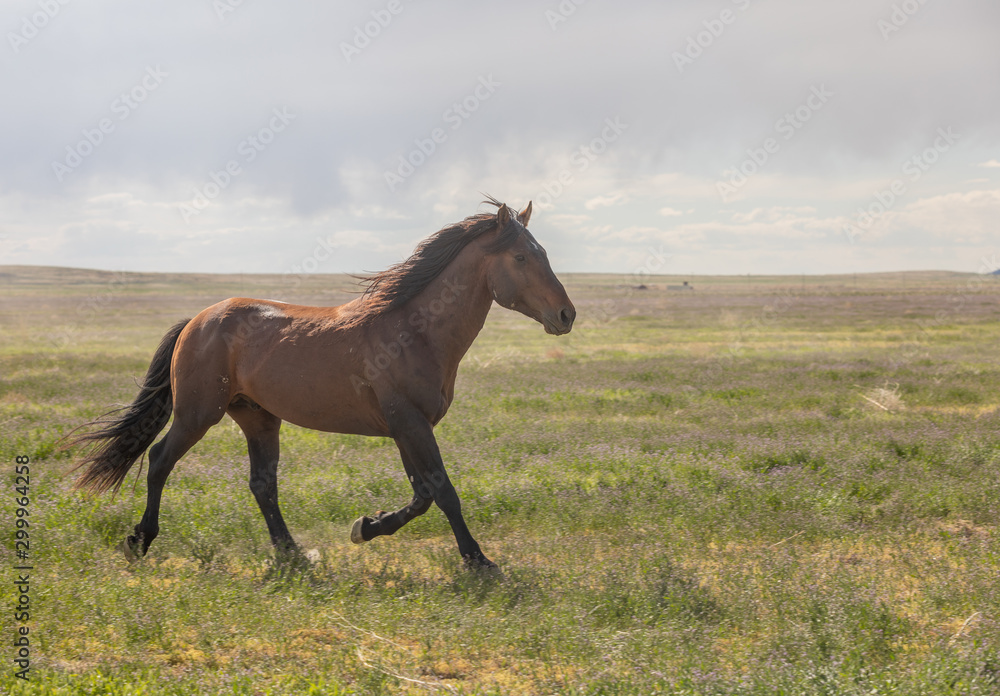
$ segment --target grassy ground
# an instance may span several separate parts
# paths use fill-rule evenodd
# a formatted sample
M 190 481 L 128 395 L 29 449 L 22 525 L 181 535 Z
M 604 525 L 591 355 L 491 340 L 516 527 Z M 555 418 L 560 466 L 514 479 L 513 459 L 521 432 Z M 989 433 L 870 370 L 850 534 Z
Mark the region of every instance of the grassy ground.
M 55 441 L 72 428 L 131 397 L 158 340 L 172 323 L 230 295 L 333 304 L 349 298 L 350 279 L 128 275 L 0 267 L 0 479 L 4 607 L 13 607 L 14 460 L 31 457 L 31 684 L 14 680 L 12 611 L 4 609 L 0 693 L 105 694 L 656 694 L 994 694 L 1000 692 L 1000 359 L 1000 280 L 952 273 L 804 278 L 693 278 L 694 292 L 667 289 L 683 279 L 633 278 L 577 275 L 566 280 L 580 314 L 575 332 L 558 340 L 524 317 L 497 309 L 463 365 L 452 410 L 438 429 L 439 442 L 474 534 L 505 575 L 483 578 L 462 569 L 447 522 L 435 508 L 393 537 L 354 547 L 347 536 L 353 518 L 404 503 L 410 494 L 393 442 L 284 428 L 280 487 L 285 517 L 300 543 L 320 556 L 310 572 L 283 575 L 273 569 L 265 526 L 249 490 L 245 443 L 234 424 L 224 420 L 179 464 L 166 488 L 160 535 L 144 562 L 129 568 L 115 547 L 142 514 L 145 481 L 129 482 L 117 499 L 89 497 L 71 491 L 73 454 L 58 452 Z

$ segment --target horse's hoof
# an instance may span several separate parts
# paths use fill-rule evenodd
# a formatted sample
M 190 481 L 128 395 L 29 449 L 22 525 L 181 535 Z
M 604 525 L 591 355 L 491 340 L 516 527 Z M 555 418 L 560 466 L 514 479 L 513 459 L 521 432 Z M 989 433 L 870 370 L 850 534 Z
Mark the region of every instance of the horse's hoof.
M 120 548 L 129 564 L 133 564 L 139 561 L 144 555 L 138 550 L 141 549 L 141 541 L 135 537 L 131 536 L 127 536 L 123 541 Z
M 464 565 L 468 568 L 472 570 L 483 572 L 490 574 L 502 575 L 499 566 L 491 561 L 481 553 L 474 556 L 467 555 L 463 557 Z
M 352 542 L 356 544 L 361 544 L 365 542 L 362 532 L 363 525 L 366 518 L 362 516 L 353 523 L 350 536 Z

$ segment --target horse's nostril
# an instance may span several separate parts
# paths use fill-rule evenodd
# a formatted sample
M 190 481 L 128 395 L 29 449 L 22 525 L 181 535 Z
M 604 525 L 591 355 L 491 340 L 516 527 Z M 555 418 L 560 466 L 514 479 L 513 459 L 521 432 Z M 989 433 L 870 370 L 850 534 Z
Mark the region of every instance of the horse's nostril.
M 559 316 L 564 326 L 569 326 L 573 321 L 575 317 L 575 312 L 567 308 L 563 308 L 560 312 Z

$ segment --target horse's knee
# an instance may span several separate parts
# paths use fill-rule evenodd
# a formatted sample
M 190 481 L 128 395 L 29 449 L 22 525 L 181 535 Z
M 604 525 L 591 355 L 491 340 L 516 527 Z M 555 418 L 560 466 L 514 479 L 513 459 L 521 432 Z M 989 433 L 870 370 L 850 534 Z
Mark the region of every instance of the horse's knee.
M 409 507 L 414 516 L 418 516 L 424 514 L 430 507 L 433 502 L 432 498 L 419 495 L 415 495 Z
M 448 516 L 455 514 L 461 514 L 461 504 L 457 493 L 451 485 L 436 490 L 434 496 L 433 500 L 444 513 Z
M 249 480 L 249 487 L 256 499 L 268 499 L 276 497 L 276 482 L 264 477 L 254 476 Z
M 419 507 L 420 514 L 426 511 L 434 501 L 443 509 L 458 503 L 458 496 L 453 486 L 444 471 L 437 471 L 422 480 L 410 480 L 414 490 L 414 497 L 411 507 L 415 509 Z

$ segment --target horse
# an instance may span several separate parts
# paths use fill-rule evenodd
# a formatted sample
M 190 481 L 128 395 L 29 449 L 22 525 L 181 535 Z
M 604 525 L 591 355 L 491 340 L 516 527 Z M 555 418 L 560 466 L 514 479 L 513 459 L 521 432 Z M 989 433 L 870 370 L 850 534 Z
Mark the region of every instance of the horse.
M 159 531 L 158 518 L 163 488 L 177 461 L 228 413 L 246 436 L 250 465 L 249 486 L 264 517 L 277 558 L 304 558 L 283 519 L 278 503 L 279 430 L 283 421 L 320 431 L 393 438 L 413 492 L 411 501 L 394 512 L 381 511 L 357 519 L 350 529 L 350 541 L 359 544 L 394 533 L 436 503 L 448 520 L 465 564 L 475 568 L 497 568 L 482 552 L 463 518 L 459 497 L 446 471 L 433 431 L 451 407 L 459 364 L 484 325 L 493 303 L 535 319 L 552 336 L 570 332 L 577 312 L 542 248 L 528 230 L 531 202 L 519 213 L 489 196 L 496 213 L 477 213 L 422 240 L 409 258 L 378 273 L 360 278 L 364 290 L 350 302 L 334 307 L 301 306 L 272 300 L 237 298 L 226 299 L 173 326 L 160 341 L 134 401 L 91 422 L 67 446 L 82 444 L 90 447 L 74 469 L 84 468 L 75 485 L 79 489 L 116 494 L 131 467 L 149 448 L 145 512 L 120 548 L 131 563 L 145 556 Z M 165 437 L 152 444 L 174 415 Z

